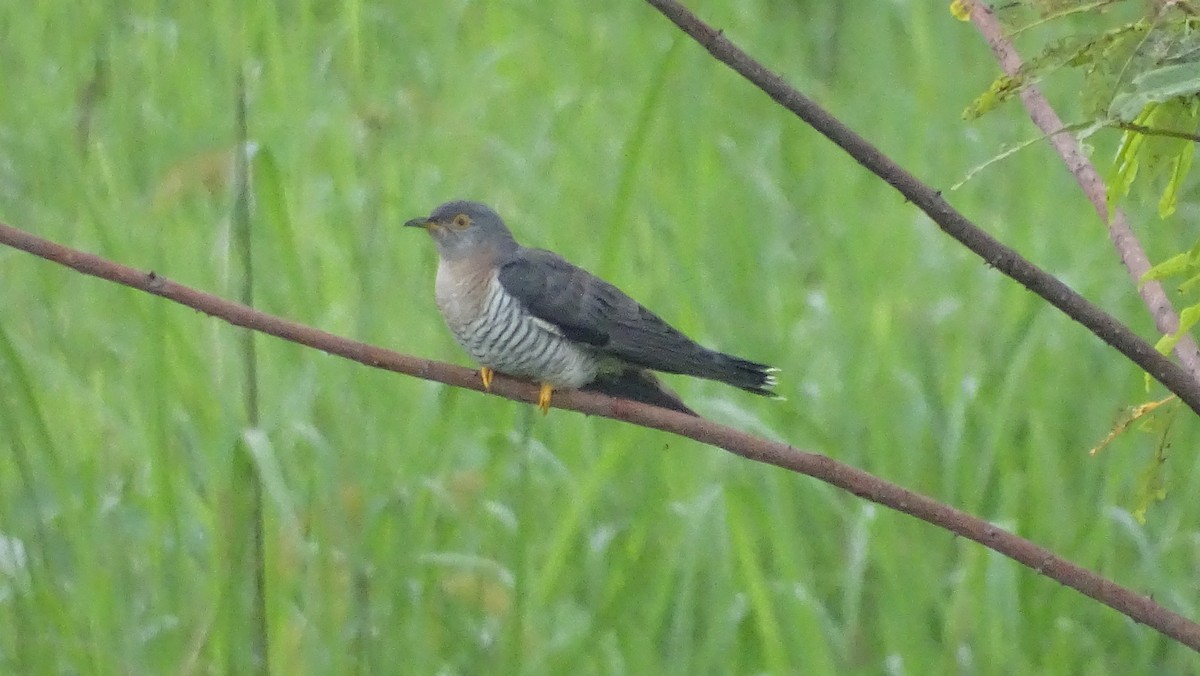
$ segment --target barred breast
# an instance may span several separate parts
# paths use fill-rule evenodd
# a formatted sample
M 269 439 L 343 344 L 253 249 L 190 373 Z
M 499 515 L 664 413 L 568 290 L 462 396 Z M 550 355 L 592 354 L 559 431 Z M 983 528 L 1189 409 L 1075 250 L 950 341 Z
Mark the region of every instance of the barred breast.
M 567 340 L 549 323 L 536 318 L 523 308 L 518 300 L 503 289 L 493 269 L 478 272 L 443 261 L 438 268 L 436 284 L 436 300 L 445 320 L 456 339 L 477 363 L 503 373 L 550 384 L 557 388 L 577 388 L 595 380 L 599 366 L 599 357 L 590 349 Z

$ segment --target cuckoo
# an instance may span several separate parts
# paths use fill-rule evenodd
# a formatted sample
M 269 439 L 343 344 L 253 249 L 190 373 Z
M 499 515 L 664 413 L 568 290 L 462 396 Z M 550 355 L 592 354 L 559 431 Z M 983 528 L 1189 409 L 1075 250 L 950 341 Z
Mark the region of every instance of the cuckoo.
M 494 371 L 540 383 L 538 407 L 546 414 L 554 389 L 587 389 L 696 415 L 676 394 L 661 383 L 651 371 L 689 375 L 719 381 L 759 395 L 773 396 L 774 368 L 702 347 L 608 282 L 572 264 L 553 252 L 520 246 L 498 214 L 481 203 L 454 200 L 438 207 L 427 217 L 412 219 L 404 225 L 424 228 L 434 239 L 439 256 L 435 286 L 436 302 L 453 336 L 479 365 L 484 388 L 489 390 Z

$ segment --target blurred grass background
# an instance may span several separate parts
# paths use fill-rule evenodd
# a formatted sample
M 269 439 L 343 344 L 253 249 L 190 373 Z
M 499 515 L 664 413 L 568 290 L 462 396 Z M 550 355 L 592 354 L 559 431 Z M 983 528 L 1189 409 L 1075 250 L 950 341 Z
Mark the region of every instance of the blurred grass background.
M 236 73 L 246 72 L 254 175 L 255 296 L 261 309 L 404 352 L 464 363 L 431 300 L 435 253 L 426 236 L 397 227 L 448 198 L 469 197 L 495 205 L 526 244 L 551 248 L 613 281 L 704 343 L 780 366 L 784 402 L 764 401 L 712 383 L 670 380 L 699 411 L 738 427 L 821 452 L 985 517 L 1195 618 L 1200 550 L 1194 425 L 1176 420 L 1167 497 L 1141 526 L 1129 513 L 1156 437 L 1130 433 L 1094 459 L 1086 456 L 1126 404 L 1146 398 L 1139 372 L 1087 333 L 960 249 L 893 192 L 687 40 L 645 3 L 177 2 L 5 4 L 0 15 L 0 217 L 20 228 L 233 298 L 240 278 L 230 220 Z M 269 663 L 277 673 L 611 674 L 788 673 L 1184 673 L 1193 654 L 1128 619 L 978 546 L 812 481 L 663 434 L 559 411 L 544 418 L 515 403 L 395 376 L 260 336 L 261 429 L 246 432 L 239 331 L 186 309 L 4 249 L 0 258 L 0 665 L 4 673 L 246 673 L 252 628 L 236 603 L 249 587 L 236 544 L 249 532 L 238 448 L 247 449 L 262 486 Z M 696 2 L 699 13 L 933 185 L 945 186 L 1032 130 L 1016 106 L 969 126 L 958 115 L 996 73 L 985 44 L 940 3 Z M 1152 328 L 1093 214 L 1049 150 L 1038 145 L 990 169 L 949 197 L 964 213 L 1153 339 Z M 1169 228 L 1145 228 L 1156 255 L 1181 247 Z

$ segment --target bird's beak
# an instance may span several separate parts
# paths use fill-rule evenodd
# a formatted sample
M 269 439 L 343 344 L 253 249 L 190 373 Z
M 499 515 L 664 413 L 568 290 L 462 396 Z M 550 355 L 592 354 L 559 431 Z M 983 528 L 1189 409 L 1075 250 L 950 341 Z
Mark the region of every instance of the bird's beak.
M 428 230 L 435 224 L 431 219 L 427 218 L 417 218 L 409 220 L 404 224 L 407 227 L 420 227 Z

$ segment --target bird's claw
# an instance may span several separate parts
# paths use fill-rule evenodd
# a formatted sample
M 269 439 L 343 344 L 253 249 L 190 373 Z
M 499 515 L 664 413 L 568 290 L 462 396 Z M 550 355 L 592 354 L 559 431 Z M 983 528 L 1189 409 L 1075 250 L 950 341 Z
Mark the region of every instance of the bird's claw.
M 489 391 L 494 377 L 494 370 L 485 366 L 480 368 L 480 375 L 485 391 Z
M 550 406 L 551 398 L 553 391 L 553 387 L 547 383 L 541 383 L 538 398 L 538 408 L 542 411 L 543 415 L 547 414 Z

